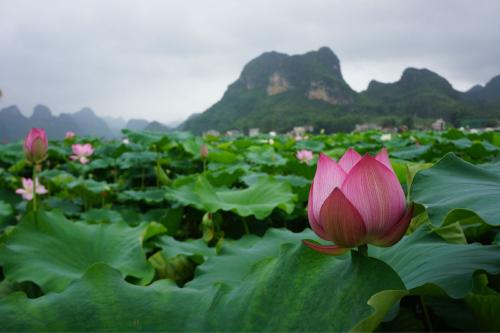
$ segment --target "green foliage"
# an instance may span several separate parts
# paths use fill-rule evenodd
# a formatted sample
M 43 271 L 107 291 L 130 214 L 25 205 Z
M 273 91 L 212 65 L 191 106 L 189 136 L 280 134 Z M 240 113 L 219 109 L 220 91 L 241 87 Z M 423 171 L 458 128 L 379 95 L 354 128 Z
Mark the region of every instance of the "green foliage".
M 23 161 L 22 146 L 18 143 L 0 146 L 0 331 L 311 331 L 498 330 L 498 310 L 500 286 L 500 239 L 495 191 L 498 187 L 500 134 L 492 132 L 472 133 L 453 129 L 439 133 L 412 131 L 391 134 L 390 140 L 379 131 L 329 135 L 310 135 L 300 142 L 286 136 L 228 137 L 198 137 L 181 132 L 155 133 L 126 131 L 130 144 L 86 138 L 96 149 L 89 164 L 83 166 L 68 160 L 69 150 L 65 142 L 52 141 L 49 159 L 43 165 L 40 180 L 50 193 L 40 197 L 38 214 L 31 213 L 33 206 L 15 193 L 23 177 L 31 177 L 30 167 Z M 355 250 L 340 257 L 330 257 L 317 253 L 302 245 L 303 238 L 323 242 L 308 228 L 307 205 L 309 189 L 320 151 L 337 159 L 352 145 L 361 153 L 375 154 L 384 146 L 388 148 L 394 170 L 410 200 L 417 203 L 413 220 L 406 236 L 394 246 L 387 248 L 369 247 L 369 257 L 360 257 Z M 296 153 L 300 148 L 314 151 L 314 159 L 307 164 L 297 160 Z M 207 144 L 209 155 L 205 160 L 199 157 L 201 144 Z

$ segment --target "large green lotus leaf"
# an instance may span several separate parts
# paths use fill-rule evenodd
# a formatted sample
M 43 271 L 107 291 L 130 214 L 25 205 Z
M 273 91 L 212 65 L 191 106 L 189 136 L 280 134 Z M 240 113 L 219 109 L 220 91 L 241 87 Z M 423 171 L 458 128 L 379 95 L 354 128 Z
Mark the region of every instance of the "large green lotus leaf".
M 407 236 L 393 247 L 385 248 L 370 246 L 369 254 L 389 264 L 401 277 L 408 289 L 414 289 L 429 284 L 436 285 L 453 297 L 461 298 L 472 289 L 474 271 L 483 270 L 493 274 L 500 273 L 500 245 L 487 246 L 478 244 L 451 244 L 424 226 Z M 270 229 L 263 238 L 252 235 L 248 235 L 236 241 L 225 240 L 218 255 L 213 251 L 209 251 L 201 241 L 184 245 L 167 236 L 162 236 L 156 243 L 157 247 L 162 248 L 166 257 L 171 257 L 177 254 L 182 254 L 190 256 L 202 256 L 206 259 L 204 263 L 198 266 L 195 279 L 186 284 L 192 287 L 200 287 L 209 285 L 219 280 L 232 286 L 237 285 L 249 271 L 250 267 L 258 261 L 271 256 L 275 256 L 282 244 L 290 242 L 298 243 L 303 239 L 310 239 L 319 240 L 309 228 L 298 234 L 282 229 Z
M 487 286 L 488 280 L 486 274 L 478 274 L 477 277 L 474 291 L 466 296 L 465 300 L 467 304 L 476 318 L 479 325 L 479 329 L 485 331 L 489 331 L 500 332 L 500 319 L 498 315 L 500 312 L 500 294 Z
M 291 189 L 288 183 L 275 180 L 271 178 L 263 179 L 246 189 L 214 189 L 211 185 L 205 178 L 200 177 L 195 186 L 195 191 L 201 199 L 203 206 L 207 211 L 214 212 L 220 210 L 231 211 L 241 216 L 248 216 L 253 215 L 258 219 L 262 219 L 270 215 L 274 208 L 278 208 L 290 214 L 294 208 L 294 202 L 296 198 Z
M 396 151 L 392 151 L 391 150 L 390 155 L 396 158 L 404 160 L 412 160 L 421 158 L 421 156 L 427 153 L 432 147 L 431 145 L 422 145 L 420 146 L 416 146 L 406 147 L 400 150 Z
M 275 180 L 270 177 L 260 180 L 251 186 L 245 189 L 237 189 L 215 188 L 208 182 L 206 178 L 201 176 L 193 183 L 191 182 L 180 186 L 176 188 L 167 188 L 165 194 L 167 199 L 176 201 L 185 205 L 191 205 L 197 208 L 212 212 L 220 210 L 231 211 L 241 216 L 247 216 L 254 215 L 257 219 L 262 219 L 270 215 L 274 208 L 278 208 L 290 214 L 295 207 L 294 202 L 296 198 L 290 186 L 287 182 Z
M 356 327 L 372 331 L 388 311 L 404 294 L 403 283 L 392 269 L 381 261 L 372 258 L 355 256 L 342 260 L 319 254 L 307 248 L 300 243 L 284 245 L 276 255 L 262 260 L 251 267 L 248 273 L 235 288 L 219 281 L 202 288 L 185 287 L 180 288 L 165 280 L 159 281 L 148 287 L 132 285 L 124 281 L 120 273 L 102 264 L 98 264 L 89 269 L 85 275 L 61 293 L 51 293 L 35 300 L 26 298 L 22 293 L 14 293 L 0 300 L 0 314 L 3 330 L 14 331 L 248 331 L 346 331 Z
M 170 139 L 162 133 L 146 131 L 136 132 L 127 129 L 122 132 L 129 138 L 131 142 L 139 143 L 146 146 L 151 146 L 156 145 L 158 146 L 166 144 Z
M 494 274 L 500 273 L 500 245 L 482 245 L 478 243 L 470 244 L 450 244 L 424 226 L 410 235 L 405 237 L 393 247 L 385 248 L 370 246 L 369 254 L 387 263 L 398 273 L 409 290 L 418 288 L 430 283 L 439 287 L 452 297 L 457 298 L 462 298 L 472 289 L 474 272 L 481 270 Z
M 121 223 L 102 225 L 89 225 L 85 223 L 69 221 L 59 214 L 39 211 L 36 222 L 33 214 L 28 215 L 8 237 L 6 242 L 0 249 L 0 261 L 7 279 L 17 282 L 32 281 L 39 285 L 43 291 L 61 291 L 72 281 L 81 277 L 90 266 L 100 261 L 120 270 L 125 275 L 135 277 L 146 283 L 153 279 L 154 270 L 146 260 L 142 247 L 141 238 L 144 228 L 141 226 L 133 228 Z
M 247 149 L 246 160 L 250 163 L 255 164 L 273 166 L 277 166 L 286 165 L 287 159 L 282 156 L 278 153 L 277 153 L 273 147 L 267 146 L 262 147 L 260 146 L 252 146 Z
M 313 151 L 318 153 L 323 151 L 325 146 L 324 142 L 320 141 L 304 140 L 303 140 L 296 143 L 296 149 L 298 150 L 305 149 Z
M 411 189 L 411 199 L 421 204 L 427 209 L 430 220 L 435 225 L 440 225 L 445 221 L 448 214 L 456 209 L 468 209 L 473 211 L 488 224 L 496 226 L 500 225 L 500 205 L 500 175 L 487 171 L 462 160 L 450 153 L 429 169 L 418 172 L 413 181 Z
M 209 248 L 205 243 L 200 240 L 185 242 L 180 242 L 168 236 L 162 236 L 159 240 L 155 242 L 156 246 L 162 249 L 164 256 L 168 258 L 180 254 L 191 256 L 199 256 L 204 258 L 205 262 L 197 268 L 196 277 L 187 285 L 198 288 L 211 285 L 216 281 L 221 281 L 232 286 L 238 285 L 243 278 L 249 273 L 251 267 L 257 262 L 263 259 L 277 255 L 281 246 L 286 243 L 300 243 L 302 239 L 313 238 L 314 234 L 309 228 L 300 233 L 293 233 L 284 229 L 270 229 L 266 232 L 265 237 L 260 237 L 253 235 L 246 235 L 238 240 L 225 239 L 218 256 L 213 248 Z
M 145 202 L 149 204 L 161 203 L 161 202 L 165 201 L 165 192 L 163 189 L 156 188 L 152 189 L 148 189 L 143 191 L 139 191 L 131 190 L 124 191 L 118 194 L 118 201 L 122 201 L 122 202 L 126 201 Z
M 157 153 L 149 151 L 143 151 L 139 152 L 127 152 L 121 155 L 118 160 L 118 164 L 121 169 L 128 169 L 132 167 L 143 167 L 148 166 L 148 162 L 149 163 L 155 162 L 158 157 Z

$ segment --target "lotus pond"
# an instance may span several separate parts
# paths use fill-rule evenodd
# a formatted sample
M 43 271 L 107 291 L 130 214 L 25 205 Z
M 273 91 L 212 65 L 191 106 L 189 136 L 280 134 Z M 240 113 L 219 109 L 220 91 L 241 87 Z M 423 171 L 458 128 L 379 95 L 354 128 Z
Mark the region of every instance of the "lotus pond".
M 388 136 L 378 132 L 310 136 L 300 141 L 285 136 L 231 137 L 198 137 L 185 133 L 123 132 L 127 140 L 105 141 L 96 138 L 72 136 L 63 141 L 48 141 L 48 156 L 35 168 L 27 162 L 22 142 L 0 145 L 0 331 L 383 331 L 500 331 L 500 132 L 469 133 L 453 129 L 441 133 L 412 131 Z M 310 229 L 307 210 L 310 188 L 321 152 L 337 161 L 350 147 L 373 156 L 386 146 L 392 167 L 409 203 L 413 203 L 413 216 L 404 237 L 392 247 L 368 246 L 366 254 L 354 249 L 337 256 L 325 255 L 304 245 L 303 240 L 328 244 Z M 36 176 L 36 200 L 30 197 Z

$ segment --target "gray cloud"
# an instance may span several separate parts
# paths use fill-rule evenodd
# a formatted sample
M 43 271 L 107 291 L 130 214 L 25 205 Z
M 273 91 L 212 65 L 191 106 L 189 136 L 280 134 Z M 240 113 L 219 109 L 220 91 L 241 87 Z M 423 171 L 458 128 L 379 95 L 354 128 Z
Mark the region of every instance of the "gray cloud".
M 221 97 L 227 85 L 236 79 L 245 63 L 265 51 L 274 50 L 289 53 L 301 53 L 329 45 L 340 58 L 346 80 L 356 90 L 364 90 L 371 79 L 387 82 L 397 80 L 406 66 L 426 67 L 449 79 L 456 88 L 464 90 L 477 83 L 484 83 L 500 72 L 500 24 L 498 20 L 500 2 L 493 0 L 450 1 L 410 1 L 388 0 L 379 1 L 283 0 L 260 0 L 110 1 L 21 0 L 0 2 L 0 87 L 5 93 L 0 105 L 17 104 L 28 114 L 36 103 L 46 104 L 57 113 L 74 111 L 88 105 L 102 115 L 122 116 L 127 118 L 138 117 L 168 121 L 186 118 L 190 113 L 203 111 Z

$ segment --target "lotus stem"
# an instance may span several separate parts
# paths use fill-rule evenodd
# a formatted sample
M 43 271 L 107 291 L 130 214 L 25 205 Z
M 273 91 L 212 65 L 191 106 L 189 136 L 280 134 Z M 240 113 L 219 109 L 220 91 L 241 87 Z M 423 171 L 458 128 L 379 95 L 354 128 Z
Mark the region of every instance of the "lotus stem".
M 36 217 L 37 207 L 37 168 L 37 164 L 34 164 L 33 167 L 33 176 L 32 174 L 33 182 L 33 210 Z
M 250 231 L 246 220 L 244 219 L 242 220 L 245 232 L 245 234 L 248 234 L 246 235 L 250 234 Z
M 358 246 L 358 253 L 362 256 L 368 256 L 368 246 L 366 244 Z
M 423 296 L 420 295 L 419 297 L 421 304 L 422 308 L 422 312 L 423 312 L 427 328 L 430 332 L 433 332 L 433 327 L 431 322 L 430 317 L 425 304 Z

